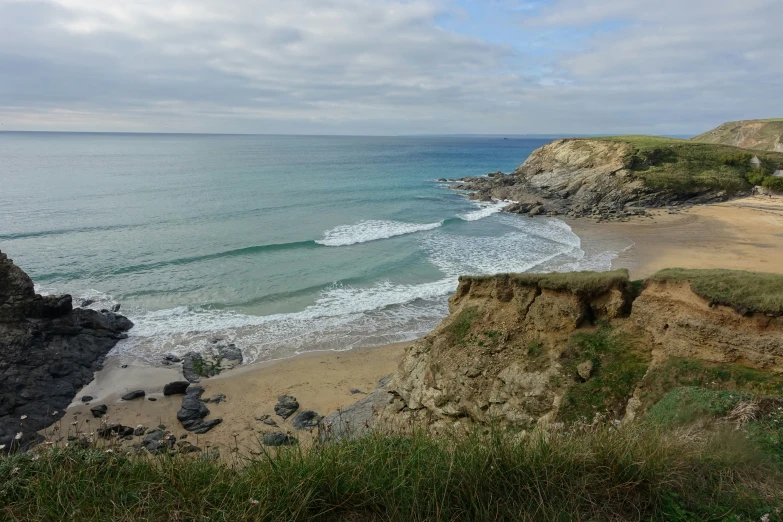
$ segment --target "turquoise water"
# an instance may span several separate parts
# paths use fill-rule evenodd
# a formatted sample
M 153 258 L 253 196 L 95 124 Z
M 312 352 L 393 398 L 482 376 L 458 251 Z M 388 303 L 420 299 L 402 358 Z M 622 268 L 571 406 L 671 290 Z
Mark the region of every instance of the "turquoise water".
M 487 137 L 329 137 L 17 133 L 0 133 L 0 247 L 31 275 L 41 293 L 70 292 L 77 302 L 90 298 L 99 309 L 117 301 L 137 325 L 114 352 L 125 357 L 158 360 L 163 353 L 182 353 L 205 346 L 211 337 L 229 338 L 242 348 L 248 360 L 268 360 L 310 350 L 336 350 L 408 340 L 427 332 L 447 313 L 446 300 L 455 289 L 458 275 L 502 272 L 608 268 L 613 251 L 586 248 L 566 224 L 558 220 L 502 214 L 503 201 L 477 205 L 435 180 L 483 174 L 498 170 L 511 171 L 547 140 Z

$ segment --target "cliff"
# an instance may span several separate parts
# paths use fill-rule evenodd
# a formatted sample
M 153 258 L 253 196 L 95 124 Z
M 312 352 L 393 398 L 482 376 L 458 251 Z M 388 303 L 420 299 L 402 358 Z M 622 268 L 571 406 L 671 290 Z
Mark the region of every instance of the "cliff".
M 93 372 L 101 367 L 103 357 L 133 325 L 127 318 L 112 312 L 73 308 L 70 295 L 42 296 L 35 293 L 32 280 L 4 254 L 0 251 L 0 445 L 10 446 L 12 440 L 22 446 L 36 439 L 36 432 L 60 419 L 79 389 L 93 379 Z M 20 439 L 15 439 L 16 433 L 22 433 Z
M 462 179 L 451 188 L 470 192 L 473 199 L 487 200 L 491 198 L 516 201 L 506 211 L 531 215 L 568 215 L 574 217 L 590 216 L 606 219 L 645 214 L 647 209 L 688 204 L 709 203 L 747 194 L 757 181 L 752 175 L 770 176 L 774 171 L 783 167 L 783 154 L 774 152 L 758 153 L 759 165 L 752 163 L 753 156 L 736 147 L 698 143 L 692 141 L 648 136 L 623 136 L 602 138 L 557 140 L 534 151 L 526 161 L 512 173 Z
M 716 144 L 729 145 L 748 149 L 783 152 L 783 119 L 768 119 L 766 120 L 747 120 L 723 123 L 716 128 L 692 138 L 693 141 Z
M 379 388 L 369 400 L 387 423 L 424 422 L 436 431 L 460 426 L 500 424 L 525 429 L 544 424 L 589 421 L 598 415 L 619 421 L 643 415 L 668 393 L 679 387 L 705 383 L 711 389 L 747 392 L 771 391 L 779 395 L 783 382 L 783 276 L 733 271 L 666 270 L 641 283 L 628 281 L 628 272 L 500 275 L 488 277 L 463 277 L 450 303 L 450 314 L 433 332 L 409 346 L 395 376 Z M 349 419 L 354 427 L 370 424 L 366 417 Z M 341 418 L 333 416 L 329 421 L 340 424 Z

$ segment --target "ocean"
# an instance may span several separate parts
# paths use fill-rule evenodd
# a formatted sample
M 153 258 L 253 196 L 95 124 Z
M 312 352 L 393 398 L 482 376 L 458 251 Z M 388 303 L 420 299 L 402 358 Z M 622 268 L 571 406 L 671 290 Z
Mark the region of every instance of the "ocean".
M 119 303 L 136 325 L 112 352 L 128 362 L 157 363 L 163 355 L 202 350 L 214 338 L 227 339 L 241 348 L 247 362 L 285 358 L 305 351 L 350 349 L 410 340 L 429 332 L 447 313 L 447 298 L 456 288 L 459 275 L 535 271 L 608 269 L 618 248 L 582 241 L 563 220 L 500 213 L 505 202 L 476 203 L 437 179 L 480 175 L 499 170 L 510 172 L 547 140 L 491 137 L 367 137 L 46 133 L 0 133 L 0 248 L 32 277 L 40 293 L 71 293 L 76 305 L 90 299 L 98 310 Z

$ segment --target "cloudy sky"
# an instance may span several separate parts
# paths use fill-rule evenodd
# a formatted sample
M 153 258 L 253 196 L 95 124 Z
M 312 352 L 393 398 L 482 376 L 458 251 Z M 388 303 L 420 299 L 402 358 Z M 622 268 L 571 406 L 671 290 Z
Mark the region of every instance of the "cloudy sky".
M 726 120 L 783 116 L 783 0 L 0 0 L 0 130 L 53 130 L 353 134 L 491 133 L 516 134 L 635 132 L 680 134 L 697 133 Z

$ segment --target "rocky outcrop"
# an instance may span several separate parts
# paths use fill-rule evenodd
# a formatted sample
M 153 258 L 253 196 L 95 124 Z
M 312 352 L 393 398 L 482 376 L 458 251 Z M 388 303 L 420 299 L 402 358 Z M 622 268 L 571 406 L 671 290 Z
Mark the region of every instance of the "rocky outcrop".
M 574 217 L 592 216 L 601 219 L 621 218 L 634 215 L 646 215 L 647 209 L 673 205 L 706 203 L 725 200 L 728 194 L 720 188 L 692 186 L 685 189 L 673 189 L 647 184 L 637 170 L 661 160 L 653 154 L 638 155 L 636 146 L 628 142 L 596 139 L 560 139 L 536 149 L 523 164 L 510 174 L 494 173 L 485 177 L 465 178 L 460 183 L 451 185 L 452 189 L 469 191 L 473 199 L 486 200 L 494 199 L 515 201 L 505 211 L 530 215 L 566 215 Z
M 22 432 L 22 443 L 35 439 L 35 432 L 48 426 L 60 418 L 79 390 L 93 379 L 93 373 L 101 368 L 104 357 L 134 324 L 126 318 L 113 312 L 73 308 L 71 296 L 42 296 L 35 293 L 32 280 L 4 254 L 0 251 L 0 444 L 9 444 L 17 433 Z
M 612 419 L 629 418 L 641 408 L 643 396 L 666 390 L 651 390 L 649 378 L 671 361 L 690 360 L 702 365 L 730 365 L 762 371 L 769 375 L 783 374 L 783 313 L 741 313 L 731 307 L 715 304 L 694 292 L 688 281 L 650 279 L 639 288 L 628 281 L 627 273 L 526 274 L 463 278 L 450 302 L 450 314 L 432 333 L 412 344 L 406 351 L 396 374 L 364 399 L 324 419 L 325 434 L 334 438 L 358 436 L 377 425 L 406 426 L 420 421 L 434 430 L 474 425 L 509 424 L 520 429 L 572 419 L 591 418 L 601 410 L 573 411 L 574 404 L 592 403 L 574 393 L 594 393 L 607 396 L 597 405 L 612 403 Z M 610 349 L 601 344 L 609 341 L 599 333 L 606 329 L 624 341 Z M 615 386 L 623 392 L 612 396 L 609 389 Z
M 692 138 L 695 141 L 707 143 L 729 145 L 749 149 L 783 152 L 783 119 L 773 119 L 771 120 L 748 120 L 723 123 L 716 128 Z
M 181 403 L 181 407 L 177 414 L 177 418 L 180 422 L 185 430 L 200 434 L 206 433 L 222 422 L 222 418 L 207 420 L 203 419 L 209 415 L 210 411 L 201 399 L 204 389 L 199 386 L 189 386 L 186 391 Z
M 232 343 L 227 343 L 221 339 L 215 339 L 211 341 L 212 345 L 202 353 L 190 352 L 183 357 L 183 375 L 190 383 L 198 383 L 201 378 L 208 378 L 219 374 L 223 371 L 232 369 L 243 362 L 243 356 L 241 350 Z M 174 363 L 174 358 L 164 359 Z

